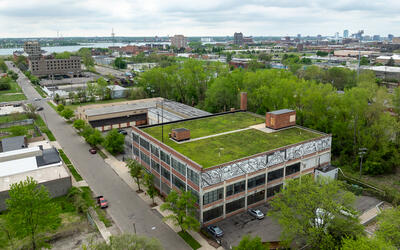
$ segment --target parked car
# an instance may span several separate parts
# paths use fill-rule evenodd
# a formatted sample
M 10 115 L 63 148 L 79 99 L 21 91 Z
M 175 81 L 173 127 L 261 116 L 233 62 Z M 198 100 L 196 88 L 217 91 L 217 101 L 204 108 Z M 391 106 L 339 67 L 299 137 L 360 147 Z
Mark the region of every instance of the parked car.
M 127 131 L 126 131 L 122 129 L 118 130 L 118 133 L 125 135 L 127 135 Z
M 40 101 L 42 99 L 38 98 L 34 98 L 34 101 Z
M 207 231 L 213 235 L 213 236 L 217 237 L 221 237 L 225 234 L 224 233 L 221 228 L 220 228 L 217 226 L 211 225 L 207 227 Z
M 43 109 L 43 107 L 39 107 L 38 106 L 37 111 L 42 111 Z
M 108 206 L 108 201 L 102 196 L 98 196 L 96 197 L 97 203 L 100 207 L 101 208 L 107 208 Z
M 90 150 L 89 148 L 89 152 L 92 154 L 96 154 L 97 152 L 97 150 L 93 148 L 91 148 Z
M 262 219 L 264 218 L 264 214 L 258 209 L 250 209 L 249 208 L 248 213 L 257 219 Z

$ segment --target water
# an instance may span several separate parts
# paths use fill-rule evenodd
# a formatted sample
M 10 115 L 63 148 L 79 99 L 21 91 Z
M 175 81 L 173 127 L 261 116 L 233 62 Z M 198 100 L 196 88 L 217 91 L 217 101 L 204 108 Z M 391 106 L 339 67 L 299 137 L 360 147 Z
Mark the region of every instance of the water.
M 49 53 L 53 53 L 54 52 L 58 53 L 66 51 L 70 52 L 74 52 L 79 50 L 79 49 L 84 47 L 103 48 L 107 48 L 111 46 L 125 46 L 129 44 L 127 43 L 81 43 L 83 44 L 72 46 L 62 46 L 46 47 L 42 47 L 42 50 L 44 50 Z M 24 49 L 22 48 L 0 48 L 0 55 L 12 55 L 15 50 L 21 51 Z M 140 46 L 145 45 L 151 43 L 147 43 L 141 42 L 143 43 L 130 43 L 130 45 L 136 45 Z M 171 44 L 167 42 L 159 42 L 157 43 L 152 43 L 155 44 Z

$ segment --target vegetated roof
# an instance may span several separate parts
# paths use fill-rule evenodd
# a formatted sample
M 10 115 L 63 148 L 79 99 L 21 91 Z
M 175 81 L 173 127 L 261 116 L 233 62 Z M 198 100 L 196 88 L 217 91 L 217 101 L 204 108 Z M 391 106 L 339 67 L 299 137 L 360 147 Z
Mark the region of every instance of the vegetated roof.
M 248 127 L 262 123 L 259 127 L 264 127 L 264 119 L 250 113 L 244 112 L 237 112 L 216 116 L 173 123 L 164 125 L 164 143 L 202 166 L 206 168 L 253 155 L 304 141 L 323 136 L 322 134 L 298 127 L 294 127 L 276 131 L 271 130 L 267 131 Z M 183 143 L 178 143 L 168 138 L 168 133 L 173 129 L 184 127 L 191 131 L 191 140 Z M 147 133 L 161 141 L 161 125 L 141 129 Z
M 294 112 L 294 110 L 288 109 L 282 109 L 280 110 L 279 110 L 268 112 L 269 113 L 277 115 L 291 112 Z
M 2 139 L 0 144 L 0 152 L 6 152 L 8 151 L 21 149 L 26 147 L 25 140 L 25 136 L 17 136 L 15 137 L 11 137 Z

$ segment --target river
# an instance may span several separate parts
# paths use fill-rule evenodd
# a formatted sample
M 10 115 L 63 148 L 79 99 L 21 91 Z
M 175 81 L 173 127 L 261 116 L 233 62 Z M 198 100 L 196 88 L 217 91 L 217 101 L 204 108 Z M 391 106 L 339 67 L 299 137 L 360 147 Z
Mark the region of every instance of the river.
M 111 46 L 125 46 L 129 44 L 127 43 L 83 43 L 79 45 L 69 46 L 62 46 L 46 47 L 42 47 L 42 50 L 44 50 L 49 53 L 53 53 L 54 52 L 58 53 L 66 51 L 70 52 L 74 52 L 79 50 L 79 49 L 84 47 L 103 48 L 107 48 Z M 18 50 L 22 52 L 23 48 L 0 48 L 0 55 L 12 55 L 14 51 Z M 140 46 L 143 45 L 150 44 L 150 42 L 146 43 L 142 42 L 144 43 L 130 43 L 130 45 L 136 45 Z M 156 44 L 171 44 L 168 42 L 159 42 L 157 43 L 153 43 Z

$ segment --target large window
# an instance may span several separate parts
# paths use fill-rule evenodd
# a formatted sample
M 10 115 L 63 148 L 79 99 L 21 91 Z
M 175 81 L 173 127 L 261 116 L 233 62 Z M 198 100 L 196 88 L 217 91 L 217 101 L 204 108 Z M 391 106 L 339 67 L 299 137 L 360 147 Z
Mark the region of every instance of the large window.
M 150 160 L 149 155 L 148 157 L 145 153 L 141 153 L 140 156 L 143 162 L 144 161 L 149 167 L 150 165 Z
M 177 171 L 183 175 L 186 176 L 186 166 L 182 163 L 176 159 L 172 157 L 171 158 L 171 164 L 172 162 L 171 166 Z
M 173 175 L 172 176 L 172 183 L 179 189 L 183 189 L 185 191 L 186 189 L 186 185 L 184 181 L 180 180 L 177 176 Z
M 257 202 L 264 200 L 265 194 L 265 190 L 263 190 L 261 191 L 247 196 L 247 205 L 250 205 Z
M 273 197 L 276 193 L 280 192 L 280 191 L 283 186 L 283 184 L 279 184 L 279 185 L 272 187 L 268 188 L 267 191 L 267 198 Z
M 139 135 L 135 133 L 132 132 L 132 137 L 135 142 L 139 143 Z
M 157 176 L 153 175 L 154 185 L 155 187 L 160 188 L 160 180 Z
M 300 171 L 300 162 L 294 164 L 293 165 L 287 166 L 286 165 L 286 170 L 285 172 L 286 176 L 296 173 Z
M 199 194 L 196 190 L 192 189 L 188 184 L 187 189 L 189 192 L 190 190 L 192 194 L 195 198 L 197 205 L 199 202 Z
M 203 212 L 203 222 L 206 222 L 214 219 L 219 217 L 223 215 L 223 206 L 219 206 L 219 207 L 214 208 Z
M 155 162 L 152 158 L 151 160 L 151 164 L 152 170 L 153 168 L 156 172 L 160 173 L 160 167 L 159 163 Z
M 187 168 L 187 175 L 188 179 L 192 181 L 194 184 L 199 185 L 199 174 L 189 168 Z
M 167 194 L 169 194 L 171 189 L 170 186 L 163 182 L 161 182 L 161 190 Z
M 161 175 L 169 181 L 170 181 L 170 171 L 166 170 L 165 168 L 161 166 Z
M 241 198 L 232 202 L 226 204 L 226 214 L 227 214 L 242 208 L 245 206 L 245 198 L 243 198 L 245 197 Z
M 140 146 L 141 146 L 148 150 L 149 152 L 150 150 L 150 143 L 146 140 L 144 138 L 140 137 Z
M 139 149 L 133 145 L 133 154 L 137 156 L 139 156 Z
M 272 181 L 283 177 L 283 174 L 284 170 L 282 167 L 281 169 L 275 170 L 268 173 L 268 181 Z
M 159 150 L 155 145 L 151 144 L 151 153 L 157 157 L 158 159 L 159 157 Z
M 248 179 L 248 189 L 249 189 L 265 184 L 265 174 L 264 174 Z
M 162 150 L 160 150 L 160 156 L 161 160 L 165 162 L 166 164 L 170 165 L 170 157 L 167 153 Z
M 223 188 L 222 188 L 208 192 L 203 195 L 203 205 L 205 205 L 214 202 L 223 198 Z
M 227 197 L 232 195 L 235 194 L 245 191 L 245 180 L 238 182 L 230 185 L 226 187 L 226 195 Z

